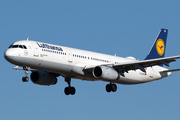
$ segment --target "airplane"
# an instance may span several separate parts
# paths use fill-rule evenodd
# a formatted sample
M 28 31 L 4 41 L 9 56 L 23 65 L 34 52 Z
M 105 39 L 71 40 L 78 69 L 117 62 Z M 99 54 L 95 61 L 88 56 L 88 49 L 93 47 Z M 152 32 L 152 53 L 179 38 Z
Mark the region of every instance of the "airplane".
M 180 56 L 164 57 L 165 53 L 166 43 L 168 31 L 167 29 L 161 29 L 153 45 L 148 54 L 144 60 L 137 60 L 133 57 L 126 57 L 126 58 L 104 54 L 83 50 L 51 44 L 29 40 L 30 39 L 18 41 L 10 45 L 10 47 L 6 50 L 4 54 L 4 58 L 9 62 L 17 66 L 13 69 L 20 70 L 25 70 L 25 77 L 21 77 L 23 82 L 29 82 L 28 74 L 28 70 L 32 72 L 30 75 L 31 80 L 34 84 L 43 85 L 55 85 L 57 82 L 57 77 L 60 76 L 64 77 L 69 87 L 65 87 L 64 92 L 67 95 L 75 95 L 76 91 L 75 87 L 71 86 L 71 79 L 78 79 L 90 81 L 101 81 L 110 82 L 105 87 L 107 92 L 117 92 L 117 84 L 124 84 L 126 85 L 139 84 L 161 79 L 170 76 L 172 72 L 176 71 L 180 71 L 180 69 L 169 70 L 162 65 L 164 65 L 169 67 L 169 63 L 177 60 Z

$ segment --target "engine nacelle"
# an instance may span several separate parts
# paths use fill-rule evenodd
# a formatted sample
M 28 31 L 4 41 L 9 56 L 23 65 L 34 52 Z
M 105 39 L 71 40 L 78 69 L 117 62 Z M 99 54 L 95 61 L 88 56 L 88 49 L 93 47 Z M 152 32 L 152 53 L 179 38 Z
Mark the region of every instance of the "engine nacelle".
M 107 80 L 117 80 L 119 76 L 118 72 L 113 69 L 113 68 L 105 66 L 98 66 L 94 68 L 93 71 L 93 76 L 96 78 L 101 78 Z
M 54 76 L 46 72 L 42 71 L 33 71 L 30 76 L 31 80 L 34 84 L 43 85 L 55 85 L 57 82 L 57 78 Z

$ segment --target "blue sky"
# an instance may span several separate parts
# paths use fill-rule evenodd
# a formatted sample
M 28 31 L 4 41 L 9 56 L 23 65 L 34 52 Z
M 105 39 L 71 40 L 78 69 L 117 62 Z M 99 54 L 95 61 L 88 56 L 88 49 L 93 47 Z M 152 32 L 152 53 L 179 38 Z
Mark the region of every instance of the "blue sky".
M 168 1 L 170 0 L 153 0 L 149 1 L 139 0 L 130 0 L 122 1 L 116 0 L 112 1 L 106 0 L 87 1 L 79 0 L 74 1 L 48 0 L 33 0 L 29 1 L 21 0 L 8 0 L 0 2 L 0 18 L 1 62 L 0 107 L 0 119 L 9 120 L 15 119 L 22 120 L 47 120 L 51 119 L 56 120 L 62 119 L 67 120 L 101 120 L 117 119 L 130 120 L 158 120 L 160 119 L 167 120 L 171 119 L 176 120 L 180 120 L 180 93 L 179 95 L 180 87 L 179 72 L 174 72 L 171 77 L 148 83 L 136 85 L 118 85 L 118 90 L 114 93 L 107 93 L 105 90 L 106 82 L 90 82 L 73 79 L 72 84 L 77 90 L 76 95 L 67 97 L 64 93 L 64 89 L 67 85 L 63 78 L 59 76 L 57 85 L 47 87 L 36 85 L 31 82 L 24 83 L 20 80 L 24 75 L 24 71 L 16 71 L 12 69 L 14 66 L 6 61 L 3 56 L 4 52 L 10 44 L 16 41 L 26 39 L 28 37 L 32 40 L 72 47 L 103 53 L 125 57 L 129 56 L 133 56 L 137 59 L 143 60 L 149 51 L 160 29 L 165 28 L 169 30 L 166 52 L 166 56 L 170 56 L 179 55 L 180 51 L 179 45 L 180 43 L 179 27 L 180 21 L 180 9 L 178 0 Z M 170 69 L 176 68 L 180 68 L 180 59 L 175 62 L 170 64 Z

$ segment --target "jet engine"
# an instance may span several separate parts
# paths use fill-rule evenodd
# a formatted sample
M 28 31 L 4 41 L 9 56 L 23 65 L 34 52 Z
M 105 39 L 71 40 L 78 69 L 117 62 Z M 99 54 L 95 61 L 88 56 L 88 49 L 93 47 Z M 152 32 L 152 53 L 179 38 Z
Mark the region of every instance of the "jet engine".
M 43 85 L 55 85 L 57 82 L 57 78 L 49 73 L 42 71 L 33 71 L 30 76 L 31 80 L 34 84 Z
M 119 76 L 118 72 L 113 69 L 113 68 L 106 66 L 96 66 L 93 70 L 93 76 L 96 78 L 101 78 L 107 80 L 117 80 Z

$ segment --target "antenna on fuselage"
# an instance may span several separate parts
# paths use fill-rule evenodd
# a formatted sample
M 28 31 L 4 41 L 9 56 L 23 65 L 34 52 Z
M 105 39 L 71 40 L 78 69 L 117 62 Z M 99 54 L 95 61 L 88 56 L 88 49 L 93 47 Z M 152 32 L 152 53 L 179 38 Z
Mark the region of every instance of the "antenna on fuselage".
M 27 39 L 28 42 L 29 38 L 29 36 Z

